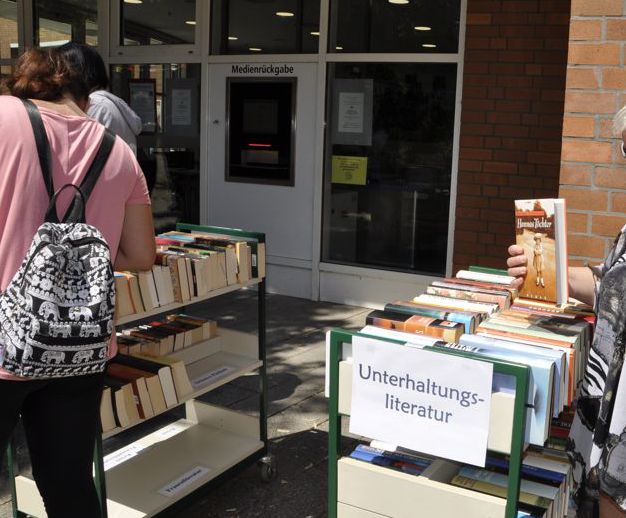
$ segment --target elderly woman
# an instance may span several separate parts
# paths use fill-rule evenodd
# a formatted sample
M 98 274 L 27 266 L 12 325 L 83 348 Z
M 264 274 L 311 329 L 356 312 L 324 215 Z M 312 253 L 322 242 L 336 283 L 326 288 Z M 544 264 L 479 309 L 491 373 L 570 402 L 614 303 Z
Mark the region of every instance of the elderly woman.
M 568 442 L 568 452 L 574 465 L 574 474 L 577 485 L 578 518 L 595 518 L 599 514 L 600 518 L 626 518 L 626 371 L 623 367 L 626 342 L 626 225 L 616 237 L 613 247 L 602 264 L 590 267 L 573 267 L 569 269 L 570 296 L 580 301 L 594 306 L 597 314 L 596 328 L 583 383 L 580 389 L 575 418 Z M 528 272 L 528 265 L 522 249 L 515 244 L 508 249 L 510 256 L 507 261 L 509 275 L 516 277 L 517 286 L 521 285 Z M 615 125 L 617 131 L 626 142 L 626 107 L 616 114 Z
M 97 153 L 104 134 L 104 127 L 85 114 L 90 91 L 82 76 L 72 71 L 57 51 L 32 49 L 21 56 L 7 85 L 10 95 L 0 96 L 0 156 L 2 167 L 0 187 L 0 290 L 5 290 L 18 269 L 38 228 L 44 221 L 49 197 L 40 165 L 32 127 L 22 99 L 32 100 L 41 117 L 49 143 L 51 174 L 54 191 L 67 184 L 79 185 Z M 99 518 L 101 511 L 92 476 L 92 457 L 99 420 L 99 407 L 105 373 L 45 379 L 19 377 L 0 368 L 0 399 L 2 406 L 0 425 L 0 451 L 4 452 L 17 420 L 21 416 L 30 453 L 34 479 L 41 494 L 49 518 Z M 86 207 L 86 222 L 98 229 L 109 245 L 111 259 L 116 269 L 149 269 L 154 261 L 155 247 L 151 208 L 144 177 L 131 150 L 117 137 Z M 72 197 L 66 197 L 57 204 L 58 213 L 64 214 Z M 108 345 L 109 356 L 115 355 L 115 342 Z M 5 347 L 0 343 L 0 358 Z

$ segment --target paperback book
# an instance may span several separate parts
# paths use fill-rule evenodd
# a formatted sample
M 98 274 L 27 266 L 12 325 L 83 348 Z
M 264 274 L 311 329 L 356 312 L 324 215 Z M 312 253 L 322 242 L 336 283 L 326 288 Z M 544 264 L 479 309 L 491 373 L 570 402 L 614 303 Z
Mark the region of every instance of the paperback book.
M 519 290 L 520 297 L 563 304 L 568 301 L 566 226 L 566 212 L 564 199 L 532 199 L 530 200 L 515 200 L 515 214 L 516 244 L 522 247 L 527 258 L 528 272 L 524 283 Z

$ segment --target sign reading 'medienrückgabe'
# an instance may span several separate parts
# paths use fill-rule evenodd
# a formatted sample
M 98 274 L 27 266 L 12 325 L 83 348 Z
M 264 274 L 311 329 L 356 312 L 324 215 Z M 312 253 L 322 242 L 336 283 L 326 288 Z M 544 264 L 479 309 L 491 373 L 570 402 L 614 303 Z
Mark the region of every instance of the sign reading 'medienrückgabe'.
M 353 341 L 353 375 L 350 432 L 359 435 L 449 459 L 484 466 L 486 453 L 490 414 L 493 365 L 489 363 L 415 348 L 364 337 L 354 336 Z

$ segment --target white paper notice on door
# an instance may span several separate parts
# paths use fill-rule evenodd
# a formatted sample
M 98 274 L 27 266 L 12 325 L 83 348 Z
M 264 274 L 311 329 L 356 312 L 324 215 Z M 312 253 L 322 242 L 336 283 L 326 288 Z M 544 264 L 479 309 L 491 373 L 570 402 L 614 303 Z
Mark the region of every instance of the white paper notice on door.
M 352 339 L 353 353 L 353 376 L 350 421 L 350 433 L 382 441 L 425 453 L 480 466 L 485 465 L 490 413 L 493 367 L 491 363 L 414 348 L 381 340 L 356 336 Z
M 358 92 L 339 92 L 337 130 L 341 133 L 363 133 L 364 129 L 364 119 L 365 97 L 364 93 Z

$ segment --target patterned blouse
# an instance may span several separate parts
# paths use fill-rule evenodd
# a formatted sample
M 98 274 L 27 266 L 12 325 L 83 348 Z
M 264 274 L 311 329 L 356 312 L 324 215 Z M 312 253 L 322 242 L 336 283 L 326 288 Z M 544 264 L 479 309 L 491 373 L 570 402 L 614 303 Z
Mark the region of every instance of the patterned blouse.
M 626 226 L 624 226 L 615 241 L 613 248 L 601 265 L 592 268 L 596 282 L 595 310 L 597 315 L 595 332 L 586 367 L 567 449 L 574 466 L 574 478 L 577 484 L 575 497 L 579 507 L 578 518 L 593 517 L 595 503 L 599 497 L 600 490 L 610 496 L 620 508 L 626 510 L 626 369 L 622 369 L 626 344 Z

